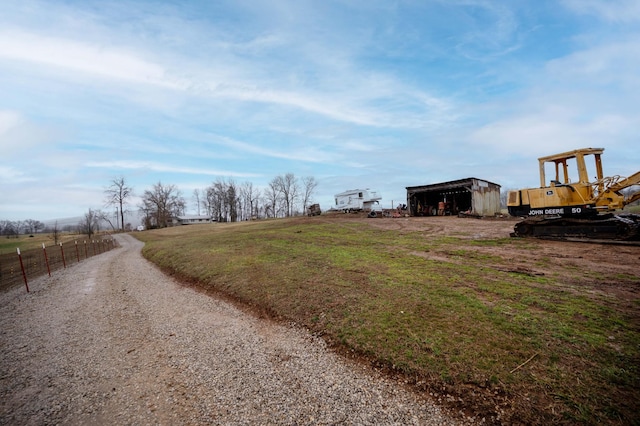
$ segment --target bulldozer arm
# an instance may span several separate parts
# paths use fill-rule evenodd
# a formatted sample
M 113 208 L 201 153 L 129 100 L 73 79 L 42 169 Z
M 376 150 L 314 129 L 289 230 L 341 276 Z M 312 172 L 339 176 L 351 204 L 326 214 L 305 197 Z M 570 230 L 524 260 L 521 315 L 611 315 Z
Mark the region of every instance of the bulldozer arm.
M 609 187 L 609 190 L 616 192 L 622 190 L 631 186 L 640 184 L 640 171 L 626 178 L 622 179 L 616 183 Z
M 614 192 L 618 192 L 635 185 L 640 185 L 640 171 L 626 178 L 620 180 L 608 188 L 609 190 Z M 640 199 L 640 190 L 626 196 L 624 200 L 624 205 L 630 204 Z

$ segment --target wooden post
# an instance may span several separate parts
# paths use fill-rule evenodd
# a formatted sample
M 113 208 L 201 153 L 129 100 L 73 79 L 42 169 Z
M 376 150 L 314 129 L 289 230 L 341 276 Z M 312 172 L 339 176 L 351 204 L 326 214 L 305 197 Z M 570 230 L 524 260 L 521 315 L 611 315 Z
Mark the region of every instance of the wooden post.
M 17 252 L 19 259 L 21 267 L 22 273 L 26 288 L 26 290 L 29 294 L 29 289 L 28 285 L 27 278 L 23 263 L 21 255 L 20 250 L 21 249 L 17 248 Z
M 78 264 L 80 261 L 78 249 L 77 240 L 75 242 L 75 247 L 77 259 Z

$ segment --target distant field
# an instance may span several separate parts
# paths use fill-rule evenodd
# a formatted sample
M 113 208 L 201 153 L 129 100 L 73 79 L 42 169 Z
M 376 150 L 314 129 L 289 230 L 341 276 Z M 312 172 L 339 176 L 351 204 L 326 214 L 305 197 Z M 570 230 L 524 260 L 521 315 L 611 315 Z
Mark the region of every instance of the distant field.
M 132 234 L 146 242 L 143 252 L 146 257 L 185 281 L 228 297 L 257 312 L 297 323 L 323 336 L 339 352 L 359 358 L 400 377 L 450 406 L 505 423 L 636 424 L 640 421 L 640 291 L 639 248 L 508 238 L 514 222 L 443 218 L 362 219 L 349 215 L 323 216 L 311 218 L 186 226 Z
M 18 247 L 22 251 L 37 248 L 41 248 L 43 243 L 47 247 L 55 245 L 53 234 L 49 233 L 37 233 L 30 235 L 21 235 L 16 238 L 3 236 L 0 237 L 0 254 L 15 253 Z M 77 241 L 80 243 L 88 239 L 87 234 L 82 234 L 66 232 L 60 232 L 58 239 L 58 243 L 62 242 L 63 243 Z M 97 239 L 110 238 L 111 233 L 102 231 L 98 235 L 94 235 L 92 238 Z
M 41 248 L 43 243 L 48 247 L 55 244 L 52 234 L 47 234 L 37 233 L 32 236 L 26 235 L 21 235 L 17 238 L 0 237 L 0 254 L 15 252 L 18 247 L 22 251 L 24 251 L 35 248 Z M 59 242 L 64 242 L 77 240 L 82 241 L 87 238 L 86 235 L 72 234 L 63 233 L 59 238 Z

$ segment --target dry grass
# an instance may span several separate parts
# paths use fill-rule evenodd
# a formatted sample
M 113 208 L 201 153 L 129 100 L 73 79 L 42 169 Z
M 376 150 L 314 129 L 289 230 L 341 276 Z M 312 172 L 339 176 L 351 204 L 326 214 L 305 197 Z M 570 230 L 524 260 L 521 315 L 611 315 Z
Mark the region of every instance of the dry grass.
M 539 242 L 505 238 L 471 238 L 463 232 L 453 235 L 407 230 L 400 232 L 373 225 L 387 219 L 356 221 L 336 219 L 302 219 L 190 226 L 134 234 L 145 242 L 144 256 L 178 276 L 280 318 L 295 321 L 324 336 L 336 349 L 360 356 L 458 408 L 504 423 L 633 424 L 639 422 L 640 308 L 640 272 L 611 272 L 574 266 L 564 258 L 557 269 L 552 261 L 539 256 L 539 265 L 524 268 L 513 263 L 514 252 L 531 255 L 540 249 Z M 620 283 L 631 291 L 624 293 L 608 293 L 597 285 L 601 280 Z M 535 272 L 546 267 L 546 273 Z
M 53 233 L 36 233 L 34 234 L 22 234 L 18 236 L 13 236 L 9 237 L 5 236 L 0 237 L 0 254 L 15 253 L 18 247 L 22 251 L 39 248 L 42 248 L 42 243 L 47 247 L 56 245 Z M 58 235 L 58 243 L 65 243 L 77 241 L 80 243 L 88 239 L 87 235 L 74 232 L 60 232 Z M 99 240 L 111 238 L 111 232 L 107 231 L 102 231 L 93 235 L 91 239 Z

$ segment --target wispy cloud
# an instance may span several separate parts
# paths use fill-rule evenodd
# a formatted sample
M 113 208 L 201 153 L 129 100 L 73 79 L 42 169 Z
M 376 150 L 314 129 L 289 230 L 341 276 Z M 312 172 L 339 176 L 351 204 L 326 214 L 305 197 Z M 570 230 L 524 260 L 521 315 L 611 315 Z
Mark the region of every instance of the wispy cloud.
M 89 74 L 94 77 L 101 77 L 120 80 L 138 84 L 145 83 L 176 89 L 184 86 L 168 79 L 163 68 L 157 64 L 142 59 L 134 53 L 123 49 L 97 45 L 75 40 L 56 38 L 20 31 L 9 31 L 5 30 L 0 32 L 0 58 L 30 62 L 36 64 L 57 67 L 65 70 Z
M 593 46 L 581 49 L 566 56 L 550 61 L 547 67 L 548 75 L 555 80 L 571 86 L 589 84 L 596 88 L 604 86 L 613 85 L 623 90 L 637 90 L 640 85 L 640 81 L 637 77 L 640 70 L 640 30 L 636 33 L 616 40 L 600 42 Z
M 0 182 L 11 182 L 16 183 L 35 182 L 37 179 L 27 176 L 19 170 L 13 167 L 0 165 Z
M 160 163 L 147 161 L 93 161 L 87 163 L 86 166 L 92 168 L 100 168 L 112 170 L 143 170 L 164 173 L 175 173 L 191 175 L 214 176 L 222 176 L 243 177 L 247 178 L 260 176 L 258 174 L 225 170 L 196 168 L 188 167 L 178 167 Z
M 577 13 L 590 15 L 599 19 L 603 19 L 609 22 L 618 23 L 632 23 L 640 21 L 640 3 L 636 0 L 617 0 L 613 1 L 607 0 L 563 0 L 562 3 L 567 7 Z
M 19 112 L 11 110 L 0 110 L 0 147 L 2 147 L 2 156 L 4 161 L 13 161 L 19 158 L 29 158 L 38 157 L 36 149 L 39 147 L 45 147 L 49 144 L 61 138 L 64 133 L 60 128 L 49 125 L 36 123 L 30 120 L 23 114 Z

